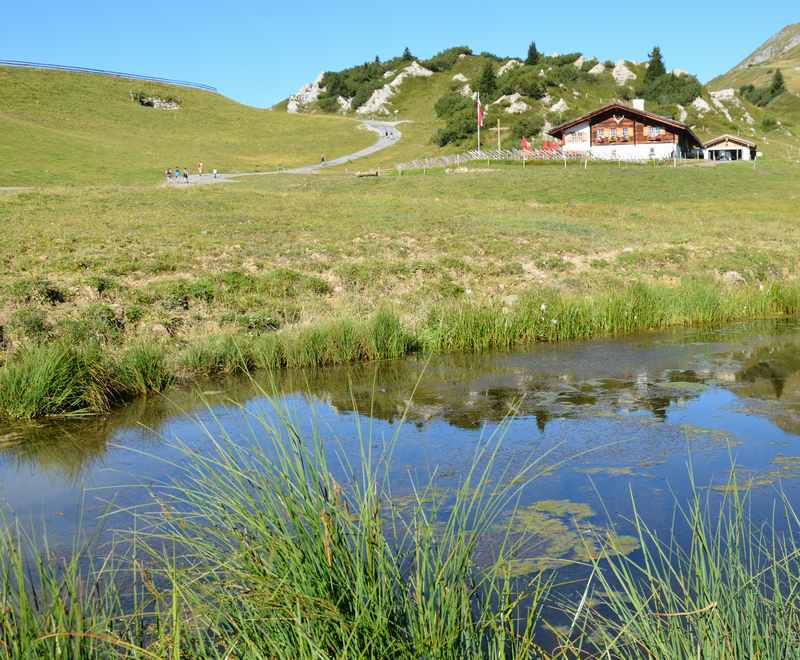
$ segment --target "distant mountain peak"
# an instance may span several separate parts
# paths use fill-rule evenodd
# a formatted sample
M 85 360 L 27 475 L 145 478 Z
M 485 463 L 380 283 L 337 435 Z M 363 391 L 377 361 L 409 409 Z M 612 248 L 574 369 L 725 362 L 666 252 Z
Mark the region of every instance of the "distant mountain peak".
M 794 48 L 800 45 L 800 23 L 795 23 L 786 26 L 781 30 L 770 38 L 750 55 L 734 68 L 741 69 L 760 64 L 780 57 Z

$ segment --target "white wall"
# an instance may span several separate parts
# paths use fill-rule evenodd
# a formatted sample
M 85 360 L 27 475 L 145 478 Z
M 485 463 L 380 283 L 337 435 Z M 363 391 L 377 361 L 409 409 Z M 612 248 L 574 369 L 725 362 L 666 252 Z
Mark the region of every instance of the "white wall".
M 564 145 L 563 150 L 566 152 L 577 152 L 584 153 L 590 149 L 590 126 L 588 122 L 584 122 L 564 131 Z
M 704 158 L 709 161 L 713 156 L 712 152 L 719 151 L 724 151 L 739 150 L 739 159 L 748 161 L 751 160 L 751 150 L 747 147 L 742 147 L 738 145 L 732 144 L 727 148 L 712 148 L 704 150 Z
M 637 145 L 629 144 L 620 145 L 616 144 L 592 145 L 591 152 L 594 157 L 599 159 L 618 160 L 646 160 L 651 158 L 660 159 L 670 159 L 678 150 L 679 145 L 671 143 L 646 143 Z

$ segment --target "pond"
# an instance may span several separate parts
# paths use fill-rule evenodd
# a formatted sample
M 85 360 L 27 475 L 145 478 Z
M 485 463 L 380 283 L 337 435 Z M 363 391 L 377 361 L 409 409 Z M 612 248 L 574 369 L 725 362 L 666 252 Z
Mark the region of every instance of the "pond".
M 690 472 L 698 488 L 716 498 L 730 492 L 731 467 L 735 463 L 738 485 L 752 490 L 752 506 L 768 515 L 778 487 L 797 503 L 800 468 L 800 323 L 784 321 L 647 334 L 628 338 L 556 345 L 538 345 L 513 353 L 409 359 L 312 371 L 283 372 L 271 378 L 230 380 L 143 400 L 104 418 L 17 424 L 0 429 L 0 510 L 24 524 L 45 529 L 53 547 L 68 551 L 78 530 L 111 530 L 130 524 L 130 512 L 150 498 L 150 488 L 176 477 L 175 461 L 183 460 L 175 439 L 204 452 L 223 431 L 239 443 L 260 443 L 263 438 L 253 420 L 256 415 L 274 416 L 275 405 L 285 410 L 305 433 L 318 432 L 342 460 L 358 463 L 363 442 L 378 449 L 394 442 L 390 479 L 398 502 L 430 483 L 430 499 L 442 498 L 462 480 L 478 448 L 502 436 L 498 476 L 505 467 L 535 464 L 536 479 L 520 493 L 520 524 L 538 533 L 541 541 L 514 565 L 520 575 L 581 557 L 575 526 L 585 523 L 616 530 L 621 547 L 635 552 L 635 542 L 625 536 L 634 498 L 639 514 L 656 529 L 670 527 L 676 502 L 685 502 L 691 491 Z

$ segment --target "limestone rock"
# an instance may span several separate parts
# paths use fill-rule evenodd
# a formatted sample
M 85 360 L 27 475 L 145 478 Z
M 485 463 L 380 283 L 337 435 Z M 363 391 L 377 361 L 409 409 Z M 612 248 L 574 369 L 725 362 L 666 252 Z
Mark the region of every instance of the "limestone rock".
M 617 84 L 622 85 L 637 78 L 636 74 L 627 67 L 624 60 L 619 60 L 616 64 L 612 72 L 612 74 Z
M 711 106 L 702 97 L 698 97 L 692 102 L 692 106 L 697 112 L 701 117 L 703 116 L 712 110 Z
M 317 100 L 324 89 L 321 85 L 324 73 L 320 73 L 314 81 L 301 87 L 295 95 L 289 97 L 287 108 L 287 112 L 292 113 L 296 113 L 302 111 L 307 106 Z
M 747 283 L 745 279 L 741 274 L 736 271 L 731 270 L 726 272 L 722 276 L 723 281 L 728 284 L 742 284 Z
M 463 74 L 461 73 L 460 73 L 453 75 L 452 80 L 460 82 L 466 83 L 468 82 L 468 78 Z
M 520 61 L 515 59 L 511 59 L 500 67 L 497 72 L 497 75 L 500 76 L 517 67 L 522 66 L 523 63 Z
M 605 65 L 601 63 L 598 63 L 588 71 L 589 74 L 597 76 L 600 75 L 605 72 Z
M 568 106 L 562 97 L 558 102 L 549 107 L 549 112 L 564 112 L 568 110 Z
M 362 105 L 356 109 L 356 113 L 361 115 L 378 114 L 389 114 L 388 104 L 390 99 L 405 80 L 410 77 L 430 77 L 434 75 L 433 72 L 421 66 L 417 61 L 414 61 L 403 69 L 400 72 L 391 82 L 374 91 L 370 98 Z

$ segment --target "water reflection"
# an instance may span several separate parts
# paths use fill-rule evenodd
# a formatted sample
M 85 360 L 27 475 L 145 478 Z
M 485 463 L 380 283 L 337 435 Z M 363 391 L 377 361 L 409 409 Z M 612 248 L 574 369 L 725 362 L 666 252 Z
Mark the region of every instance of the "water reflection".
M 41 469 L 75 481 L 100 461 L 113 437 L 132 433 L 158 444 L 158 430 L 174 416 L 232 404 L 244 404 L 267 393 L 280 398 L 298 394 L 345 414 L 357 410 L 361 415 L 393 424 L 403 419 L 420 427 L 437 420 L 463 430 L 474 430 L 512 415 L 533 418 L 540 433 L 555 420 L 613 413 L 629 414 L 646 413 L 663 422 L 672 407 L 681 407 L 712 386 L 729 388 L 742 398 L 750 399 L 750 410 L 767 415 L 785 431 L 800 434 L 800 331 L 792 324 L 775 324 L 771 334 L 743 334 L 740 326 L 733 346 L 724 331 L 704 332 L 699 343 L 696 333 L 675 333 L 632 339 L 536 348 L 526 353 L 439 357 L 428 360 L 417 358 L 336 368 L 292 371 L 260 378 L 257 385 L 244 378 L 187 390 L 174 389 L 165 396 L 139 400 L 109 416 L 79 420 L 60 420 L 16 425 L 0 430 L 0 459 L 5 464 L 34 463 Z
M 537 346 L 520 353 L 409 359 L 327 369 L 283 372 L 272 377 L 261 375 L 257 385 L 244 379 L 171 390 L 167 396 L 140 400 L 108 417 L 14 425 L 0 430 L 0 503 L 23 515 L 78 500 L 82 488 L 101 488 L 132 504 L 139 495 L 124 490 L 124 484 L 170 477 L 162 459 L 170 454 L 164 437 L 178 436 L 201 445 L 204 440 L 194 417 L 221 424 L 236 438 L 248 432 L 240 406 L 250 412 L 263 409 L 263 391 L 283 400 L 306 425 L 315 407 L 318 421 L 340 439 L 355 438 L 355 410 L 384 436 L 400 433 L 398 475 L 414 469 L 429 475 L 437 469 L 445 487 L 456 482 L 475 446 L 510 415 L 506 461 L 520 461 L 549 453 L 554 464 L 572 455 L 581 457 L 554 471 L 542 487 L 549 499 L 571 500 L 600 488 L 614 510 L 624 510 L 629 483 L 651 496 L 688 486 L 686 473 L 687 449 L 709 454 L 695 465 L 698 475 L 710 484 L 727 480 L 731 450 L 754 486 L 799 475 L 800 471 L 775 468 L 781 456 L 792 456 L 800 433 L 800 326 L 796 323 L 772 323 L 711 330 L 693 330 L 557 346 Z M 656 516 L 669 507 L 656 496 L 646 502 Z

